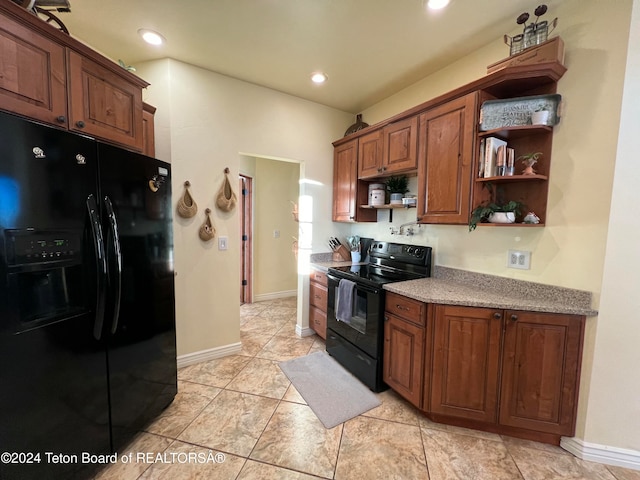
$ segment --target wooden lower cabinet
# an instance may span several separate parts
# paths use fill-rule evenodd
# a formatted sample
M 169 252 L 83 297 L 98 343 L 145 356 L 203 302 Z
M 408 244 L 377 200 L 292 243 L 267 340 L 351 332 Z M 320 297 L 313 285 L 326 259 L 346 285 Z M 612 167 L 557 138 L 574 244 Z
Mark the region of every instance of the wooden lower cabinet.
M 502 377 L 500 411 L 500 424 L 560 435 L 570 436 L 574 434 L 583 339 L 584 335 L 584 322 L 582 316 L 512 311 L 507 311 L 505 317 L 505 330 L 502 369 Z
M 421 409 L 425 361 L 426 319 L 427 304 L 387 291 L 385 301 L 385 312 L 383 362 L 383 380 L 394 390 L 414 405 Z
M 391 312 L 388 301 L 385 321 L 384 380 L 396 392 L 423 410 L 427 416 L 436 421 L 550 443 L 559 444 L 560 436 L 574 436 L 585 321 L 584 316 L 447 305 L 424 304 L 426 322 L 422 326 L 404 318 L 396 311 Z M 394 294 L 392 307 L 401 303 L 394 301 L 405 297 Z
M 327 313 L 328 281 L 325 273 L 317 270 L 312 270 L 310 277 L 309 292 L 310 305 L 309 306 L 309 327 L 315 331 L 321 338 L 326 339 L 326 323 Z
M 493 309 L 477 308 L 443 305 L 435 305 L 433 360 L 431 380 L 430 412 L 486 422 L 495 422 L 497 418 L 498 390 L 502 326 L 502 313 Z

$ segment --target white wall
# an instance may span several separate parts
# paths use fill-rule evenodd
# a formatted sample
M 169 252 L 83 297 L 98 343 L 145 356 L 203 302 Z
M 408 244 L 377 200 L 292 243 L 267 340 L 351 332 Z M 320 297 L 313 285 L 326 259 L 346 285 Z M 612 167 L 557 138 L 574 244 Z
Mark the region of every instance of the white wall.
M 301 193 L 314 195 L 312 248 L 324 252 L 325 235 L 332 230 L 331 221 L 332 141 L 340 137 L 353 119 L 352 115 L 240 81 L 173 60 L 166 59 L 137 66 L 139 75 L 151 83 L 144 100 L 157 107 L 156 128 L 157 156 L 172 163 L 174 204 L 182 192 L 183 181 L 189 180 L 192 185 L 191 191 L 200 209 L 195 218 L 185 220 L 175 215 L 174 227 L 178 356 L 182 356 L 236 344 L 239 340 L 239 225 L 237 209 L 231 213 L 223 213 L 215 209 L 214 200 L 223 178 L 224 167 L 230 167 L 232 177 L 237 178 L 241 156 L 250 156 L 286 159 L 302 162 L 304 177 L 319 182 L 319 186 L 301 185 Z M 228 251 L 218 251 L 216 241 L 205 244 L 199 240 L 197 233 L 207 206 L 213 209 L 212 218 L 218 233 L 229 237 Z
M 640 310 L 640 296 L 637 289 L 640 284 L 640 249 L 638 245 L 638 226 L 634 209 L 640 202 L 640 173 L 636 156 L 640 150 L 640 137 L 638 133 L 638 120 L 640 116 L 640 0 L 634 0 L 627 61 L 618 147 L 615 163 L 613 189 L 604 267 L 603 284 L 595 342 L 593 367 L 587 412 L 584 438 L 587 442 L 604 445 L 612 445 L 626 449 L 640 450 L 640 430 L 637 425 L 640 414 L 640 375 L 637 370 L 640 358 L 638 317 Z

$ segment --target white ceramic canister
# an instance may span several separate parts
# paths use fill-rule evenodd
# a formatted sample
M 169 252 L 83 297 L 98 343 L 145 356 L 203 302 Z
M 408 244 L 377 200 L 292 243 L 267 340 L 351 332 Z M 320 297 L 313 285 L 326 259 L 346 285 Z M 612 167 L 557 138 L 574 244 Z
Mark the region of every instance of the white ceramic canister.
M 385 204 L 385 184 L 378 183 L 374 183 L 369 185 L 369 191 L 368 204 L 372 206 L 379 206 Z

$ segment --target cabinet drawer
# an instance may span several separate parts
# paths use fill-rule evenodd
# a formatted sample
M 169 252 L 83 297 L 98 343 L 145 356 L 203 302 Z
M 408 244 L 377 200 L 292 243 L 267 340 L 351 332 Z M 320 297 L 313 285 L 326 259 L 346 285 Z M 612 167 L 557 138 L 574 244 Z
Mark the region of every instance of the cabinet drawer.
M 312 282 L 310 285 L 310 305 L 314 306 L 320 309 L 325 313 L 327 309 L 327 287 Z
M 309 325 L 321 338 L 326 339 L 326 325 L 327 321 L 326 312 L 314 306 L 310 306 L 309 313 Z
M 326 287 L 328 284 L 327 276 L 324 272 L 317 270 L 312 270 L 310 276 L 310 280 L 311 282 L 315 282 Z
M 386 304 L 385 310 L 389 313 L 421 326 L 426 326 L 426 304 L 391 292 L 387 292 L 385 304 Z

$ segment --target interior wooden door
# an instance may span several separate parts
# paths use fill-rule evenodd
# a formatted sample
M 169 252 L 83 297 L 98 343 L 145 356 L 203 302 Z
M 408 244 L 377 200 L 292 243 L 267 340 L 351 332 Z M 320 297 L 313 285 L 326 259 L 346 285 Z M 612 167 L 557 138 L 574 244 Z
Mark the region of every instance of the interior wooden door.
M 240 205 L 239 211 L 240 215 L 241 262 L 240 263 L 240 278 L 241 282 L 240 289 L 240 303 L 252 303 L 252 290 L 251 292 L 252 278 L 252 178 L 240 174 L 239 179 Z

